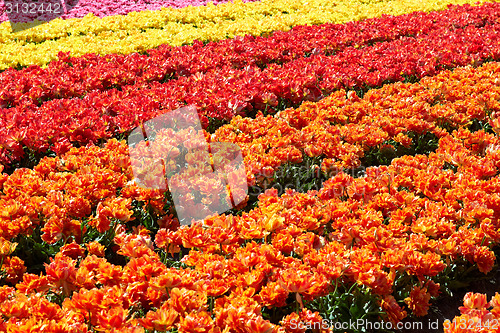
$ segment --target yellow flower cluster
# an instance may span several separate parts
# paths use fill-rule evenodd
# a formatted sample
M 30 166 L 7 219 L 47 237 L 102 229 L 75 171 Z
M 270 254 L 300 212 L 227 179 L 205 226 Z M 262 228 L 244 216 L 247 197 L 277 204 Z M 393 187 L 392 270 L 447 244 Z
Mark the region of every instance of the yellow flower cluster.
M 74 57 L 89 53 L 105 54 L 116 53 L 126 54 L 143 51 L 164 44 L 177 46 L 191 43 L 195 40 L 208 41 L 215 41 L 240 35 L 265 35 L 277 30 L 286 31 L 297 25 L 305 25 L 320 24 L 329 22 L 340 23 L 381 16 L 383 14 L 398 15 L 415 11 L 428 11 L 445 9 L 450 4 L 476 3 L 478 0 L 426 0 L 417 2 L 412 0 L 339 0 L 334 2 L 330 0 L 263 0 L 258 2 L 244 3 L 240 0 L 236 0 L 232 3 L 177 9 L 164 8 L 158 11 L 133 12 L 122 16 L 118 15 L 99 18 L 91 14 L 81 19 L 56 20 L 24 30 L 13 33 L 9 22 L 0 23 L 0 70 L 13 66 L 44 65 L 57 58 L 58 52 L 70 52 Z

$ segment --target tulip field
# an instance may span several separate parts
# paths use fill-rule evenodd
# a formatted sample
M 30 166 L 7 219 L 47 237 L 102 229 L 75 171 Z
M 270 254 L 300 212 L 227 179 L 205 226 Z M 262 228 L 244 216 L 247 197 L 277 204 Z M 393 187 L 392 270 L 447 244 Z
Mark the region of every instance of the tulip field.
M 470 0 L 220 0 L 211 2 L 199 0 L 65 1 L 65 11 L 57 17 L 29 14 L 10 0 L 0 0 L 0 332 L 250 333 L 407 332 L 483 333 L 500 332 L 500 177 L 500 2 Z M 181 110 L 193 110 L 200 128 L 176 130 L 163 128 L 137 145 L 131 142 L 134 133 L 144 133 L 153 119 L 163 119 Z M 241 156 L 241 167 L 231 166 L 222 178 L 205 178 L 198 171 L 214 171 L 228 157 Z M 185 190 L 181 208 L 174 187 Z M 475 290 L 480 281 L 490 281 L 487 290 Z M 158 178 L 169 187 L 153 187 Z M 184 141 L 185 149 L 167 148 Z M 149 171 L 138 175 L 137 164 Z M 206 156 L 196 146 L 207 145 Z M 222 213 L 213 207 L 230 207 Z

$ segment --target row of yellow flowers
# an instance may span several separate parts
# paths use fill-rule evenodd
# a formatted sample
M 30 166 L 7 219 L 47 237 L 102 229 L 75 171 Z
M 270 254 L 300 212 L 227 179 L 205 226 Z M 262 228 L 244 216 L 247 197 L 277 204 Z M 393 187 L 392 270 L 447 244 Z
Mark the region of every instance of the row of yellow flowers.
M 9 22 L 0 23 L 0 70 L 14 66 L 45 65 L 56 58 L 59 52 L 70 52 L 74 56 L 90 53 L 106 54 L 115 53 L 125 54 L 143 51 L 164 44 L 177 46 L 191 43 L 195 40 L 214 41 L 245 34 L 256 35 L 267 34 L 277 30 L 288 30 L 297 25 L 318 24 L 330 22 L 339 23 L 377 17 L 383 14 L 398 15 L 415 11 L 428 11 L 445 9 L 449 4 L 475 4 L 477 0 L 445 0 L 416 2 L 411 0 L 387 1 L 342 0 L 334 2 L 327 0 L 283 0 L 273 1 L 267 0 L 250 3 L 244 3 L 238 0 L 233 3 L 176 9 L 165 8 L 159 11 L 132 12 L 125 16 L 111 16 L 99 18 L 90 14 L 81 19 L 57 20 L 13 33 Z

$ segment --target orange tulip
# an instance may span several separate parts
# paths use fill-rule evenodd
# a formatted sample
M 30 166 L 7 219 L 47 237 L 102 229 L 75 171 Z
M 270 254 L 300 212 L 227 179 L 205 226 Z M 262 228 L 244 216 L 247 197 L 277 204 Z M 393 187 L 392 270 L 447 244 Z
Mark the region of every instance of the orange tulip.
M 405 301 L 408 306 L 416 316 L 426 316 L 430 305 L 429 302 L 431 295 L 427 292 L 427 288 L 422 288 L 418 286 L 414 286 L 411 291 L 409 297 L 405 298 Z

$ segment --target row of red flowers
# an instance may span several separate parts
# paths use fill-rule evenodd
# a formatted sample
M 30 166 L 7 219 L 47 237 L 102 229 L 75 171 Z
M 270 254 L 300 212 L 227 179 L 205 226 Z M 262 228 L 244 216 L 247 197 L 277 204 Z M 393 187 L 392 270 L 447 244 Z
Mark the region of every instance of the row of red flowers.
M 304 193 L 290 191 L 281 197 L 272 189 L 259 197 L 259 207 L 241 215 L 221 215 L 206 221 L 208 228 L 197 224 L 180 228 L 166 210 L 162 191 L 144 190 L 133 184 L 126 145 L 111 139 L 104 148 L 93 147 L 74 149 L 59 158 L 44 158 L 33 170 L 20 169 L 2 179 L 0 254 L 6 281 L 17 286 L 0 288 L 0 311 L 5 319 L 0 326 L 5 331 L 28 331 L 44 325 L 55 330 L 87 331 L 91 327 L 104 330 L 141 331 L 141 327 L 163 331 L 175 326 L 188 332 L 200 328 L 218 333 L 228 326 L 240 333 L 250 324 L 256 332 L 293 330 L 298 321 L 320 321 L 319 315 L 305 309 L 298 313 L 289 311 L 280 321 L 281 327 L 263 318 L 262 308 L 285 308 L 289 303 L 289 295 L 300 308 L 306 300 L 319 299 L 333 290 L 335 281 L 346 284 L 356 283 L 369 289 L 390 322 L 402 321 L 408 309 L 418 316 L 426 313 L 431 299 L 439 294 L 439 274 L 454 260 L 465 258 L 485 273 L 491 270 L 495 257 L 489 247 L 499 243 L 499 195 L 500 142 L 497 136 L 480 131 L 474 132 L 462 128 L 451 135 L 444 129 L 467 125 L 471 120 L 490 121 L 495 131 L 500 129 L 498 117 L 499 100 L 500 64 L 490 63 L 477 69 L 465 68 L 427 78 L 418 84 L 395 84 L 371 91 L 361 100 L 351 93 L 339 92 L 319 103 L 308 103 L 296 110 L 287 110 L 274 117 L 235 120 L 215 134 L 214 139 L 223 134 L 241 145 L 248 163 L 259 159 L 273 167 L 286 161 L 299 162 L 303 154 L 325 157 L 322 168 L 357 166 L 363 150 L 393 138 L 405 145 L 411 144 L 404 132 L 432 132 L 441 137 L 437 151 L 429 155 L 407 156 L 394 160 L 391 165 L 366 169 L 366 177 L 355 178 L 337 170 L 319 191 Z M 13 245 L 32 233 L 37 226 L 42 227 L 44 242 L 66 244 L 41 275 L 23 274 L 25 268 Z M 144 227 L 134 228 L 132 201 L 145 202 L 153 211 L 160 230 L 155 236 L 156 250 Z M 104 256 L 104 246 L 88 236 L 89 232 L 96 229 L 103 234 L 111 230 L 119 254 L 130 258 L 122 268 L 98 256 Z M 178 252 L 180 246 L 192 249 L 183 262 L 193 269 L 168 269 L 159 258 Z M 336 166 L 332 151 L 338 146 L 352 148 L 351 158 Z M 396 289 L 395 280 L 408 278 L 407 291 Z M 63 303 L 49 302 L 46 297 L 65 299 Z M 139 309 L 148 313 L 141 318 Z M 270 128 L 274 135 L 265 135 Z M 284 147 L 280 154 L 272 154 Z
M 406 36 L 415 36 L 424 35 L 437 29 L 462 28 L 468 26 L 482 27 L 496 22 L 500 16 L 500 4 L 489 3 L 479 6 L 454 6 L 447 10 L 427 13 L 417 12 L 400 16 L 387 16 L 343 24 L 325 24 L 318 26 L 298 26 L 287 32 L 278 31 L 267 37 L 246 36 L 206 44 L 195 42 L 192 46 L 173 47 L 166 45 L 147 51 L 149 55 L 130 54 L 125 56 L 119 54 L 100 56 L 93 54 L 72 58 L 63 53 L 58 61 L 53 61 L 44 69 L 34 65 L 20 70 L 9 69 L 0 74 L 0 107 L 39 105 L 45 101 L 57 98 L 83 97 L 91 91 L 117 88 L 127 85 L 142 84 L 208 72 L 220 67 L 225 66 L 241 69 L 247 66 L 258 66 L 262 68 L 272 63 L 283 64 L 310 54 L 329 54 L 342 51 L 349 46 L 360 48 L 377 42 L 390 41 Z
M 7 166 L 23 157 L 26 149 L 36 153 L 44 152 L 49 148 L 58 153 L 66 151 L 74 144 L 82 145 L 112 137 L 130 130 L 143 122 L 169 110 L 188 104 L 197 106 L 204 126 L 208 125 L 208 117 L 229 120 L 238 114 L 252 114 L 260 110 L 272 112 L 280 102 L 284 105 L 296 105 L 308 100 L 317 100 L 343 87 L 357 89 L 378 86 L 387 81 L 398 81 L 410 77 L 418 78 L 460 65 L 479 64 L 483 61 L 500 58 L 500 24 L 496 23 L 480 28 L 469 26 L 458 29 L 439 29 L 417 38 L 408 37 L 359 49 L 348 47 L 344 51 L 332 56 L 317 55 L 292 61 L 282 66 L 274 64 L 263 70 L 253 66 L 242 70 L 225 67 L 203 74 L 198 74 L 161 84 L 155 83 L 122 87 L 122 91 L 112 90 L 88 93 L 83 99 L 60 99 L 47 102 L 40 107 L 19 107 L 2 110 L 0 141 L 2 148 L 0 160 Z

